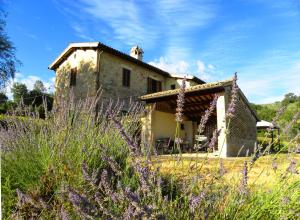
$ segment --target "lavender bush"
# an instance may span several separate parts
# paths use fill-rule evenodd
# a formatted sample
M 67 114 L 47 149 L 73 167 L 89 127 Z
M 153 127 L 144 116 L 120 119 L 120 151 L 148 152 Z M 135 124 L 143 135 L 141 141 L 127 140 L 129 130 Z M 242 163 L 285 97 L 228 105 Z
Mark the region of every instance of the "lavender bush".
M 300 181 L 292 179 L 298 172 L 297 162 L 292 159 L 289 166 L 282 171 L 276 166 L 277 184 L 272 188 L 265 191 L 254 189 L 249 180 L 252 167 L 259 163 L 259 158 L 250 167 L 247 161 L 238 170 L 240 177 L 239 181 L 233 182 L 227 182 L 225 176 L 229 168 L 224 166 L 224 161 L 220 159 L 220 167 L 216 170 L 210 170 L 210 178 L 203 178 L 202 164 L 195 163 L 189 165 L 189 172 L 195 174 L 190 178 L 181 178 L 173 174 L 162 172 L 159 163 L 160 157 L 143 153 L 143 145 L 136 134 L 140 127 L 140 118 L 143 113 L 143 107 L 137 103 L 131 103 L 129 113 L 122 114 L 122 102 L 102 102 L 100 98 L 76 102 L 71 95 L 69 100 L 61 103 L 60 109 L 47 113 L 47 120 L 40 120 L 31 115 L 25 118 L 21 118 L 16 115 L 6 116 L 6 127 L 0 129 L 1 157 L 1 170 L 2 208 L 3 218 L 11 219 L 167 219 L 298 219 L 300 212 Z M 184 88 L 180 93 L 177 119 L 179 124 L 182 119 L 182 111 L 184 107 Z M 177 169 L 180 165 L 178 160 L 171 169 Z M 231 112 L 230 117 L 234 117 L 234 105 Z M 94 110 L 97 105 L 99 111 L 97 115 Z M 219 134 L 216 130 L 214 141 Z M 215 145 L 212 140 L 211 147 Z

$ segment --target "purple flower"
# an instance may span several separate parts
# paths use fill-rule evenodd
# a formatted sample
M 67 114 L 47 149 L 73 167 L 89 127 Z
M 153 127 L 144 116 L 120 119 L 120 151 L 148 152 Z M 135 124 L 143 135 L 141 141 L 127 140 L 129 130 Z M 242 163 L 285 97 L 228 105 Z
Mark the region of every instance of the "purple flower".
M 275 123 L 279 118 L 285 111 L 286 107 L 285 106 L 281 106 L 283 107 L 279 107 L 281 108 L 278 110 L 276 115 L 273 119 L 271 123 L 272 123 L 274 127 Z
M 221 129 L 217 130 L 216 128 L 214 132 L 213 131 L 213 136 L 209 144 L 209 149 L 212 150 L 216 149 L 218 140 L 218 137 L 221 131 Z
M 176 120 L 178 123 L 182 123 L 183 121 L 183 110 L 185 99 L 184 100 L 185 95 L 186 83 L 186 78 L 184 77 L 183 81 L 182 79 L 182 84 L 179 91 L 177 98 L 177 102 L 176 115 Z
M 210 106 L 209 107 L 205 112 L 204 116 L 202 117 L 201 118 L 200 125 L 199 123 L 198 129 L 198 133 L 200 134 L 205 131 L 204 130 L 204 129 L 210 117 L 213 113 L 216 107 L 217 101 L 219 97 L 219 95 L 214 95 L 214 99 L 210 102 Z
M 138 151 L 138 146 L 133 140 L 126 132 L 124 128 L 121 123 L 117 120 L 116 119 L 112 111 L 110 109 L 108 112 L 108 115 L 114 123 L 116 127 L 121 135 L 123 139 L 128 145 L 130 147 L 131 153 L 136 154 Z
M 223 160 L 221 157 L 220 162 L 220 168 L 219 173 L 220 171 L 220 176 L 225 176 L 223 175 L 227 172 L 224 166 Z
M 16 204 L 20 207 L 21 207 L 26 204 L 29 204 L 37 208 L 37 206 L 34 200 L 28 195 L 22 192 L 21 190 L 17 189 L 16 190 L 18 198 L 18 204 Z
M 299 172 L 296 168 L 296 164 L 297 165 L 295 161 L 293 160 L 292 159 L 289 165 L 289 166 L 286 171 L 292 174 L 299 174 Z
M 60 210 L 60 216 L 62 220 L 69 220 L 70 219 L 68 214 L 63 207 L 63 205 Z
M 94 206 L 90 203 L 86 197 L 86 196 L 80 194 L 70 188 L 68 190 L 68 194 L 69 200 L 75 208 L 77 211 L 79 215 L 83 215 L 86 218 L 91 218 L 95 216 L 96 210 Z
M 112 157 L 110 157 L 102 155 L 102 157 L 101 155 L 102 160 L 106 161 L 110 166 L 111 168 L 115 173 L 116 174 L 120 176 L 122 173 L 120 168 L 118 164 L 114 161 Z
M 244 161 L 244 166 L 242 172 L 242 178 L 240 188 L 240 193 L 245 194 L 249 193 L 248 192 L 248 187 L 247 189 L 248 181 L 248 166 L 247 161 Z
M 287 134 L 288 134 L 290 130 L 299 117 L 300 113 L 300 112 L 297 112 L 293 117 L 292 119 L 284 129 L 284 133 Z
M 183 143 L 183 142 L 182 138 L 176 137 L 175 140 L 176 145 L 179 145 Z
M 200 195 L 195 196 L 193 195 L 190 197 L 189 202 L 189 207 L 192 212 L 196 212 L 195 211 L 199 206 L 201 202 L 204 198 L 205 197 L 205 193 L 203 192 L 201 192 Z
M 235 73 L 232 81 L 231 98 L 231 100 L 229 106 L 227 110 L 226 115 L 229 119 L 234 117 L 234 114 L 236 110 L 236 108 L 238 101 L 238 95 L 239 89 L 237 85 L 237 73 Z
M 278 167 L 278 165 L 276 161 L 276 157 L 272 162 L 272 167 L 275 172 L 277 171 Z
M 134 213 L 135 208 L 131 205 L 129 205 L 124 213 L 123 218 L 125 220 L 129 220 L 133 219 L 133 218 L 135 214 L 135 211 Z

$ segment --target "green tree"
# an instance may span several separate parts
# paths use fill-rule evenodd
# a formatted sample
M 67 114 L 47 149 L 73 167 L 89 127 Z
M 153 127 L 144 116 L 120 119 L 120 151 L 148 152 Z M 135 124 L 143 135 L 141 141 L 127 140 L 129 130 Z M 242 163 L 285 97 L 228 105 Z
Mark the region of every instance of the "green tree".
M 5 96 L 7 95 L 2 92 L 0 92 L 0 104 L 2 104 L 6 102 L 7 102 L 8 98 L 9 97 Z
M 29 91 L 26 99 L 24 103 L 27 105 L 28 105 L 37 106 L 35 107 L 42 105 L 43 103 L 43 99 L 44 93 L 39 90 L 34 89 L 34 90 Z
M 16 70 L 16 68 L 20 63 L 17 59 L 15 55 L 16 50 L 5 31 L 6 23 L 5 19 L 6 17 L 5 13 L 0 9 L 0 88 L 4 88 L 6 84 L 9 79 L 14 77 Z
M 34 85 L 33 90 L 36 90 L 40 92 L 46 92 L 46 89 L 42 81 L 40 80 L 36 80 L 35 84 Z
M 282 102 L 282 104 L 286 106 L 287 105 L 290 103 L 292 103 L 296 102 L 298 98 L 297 95 L 296 95 L 293 93 L 287 93 L 285 96 L 285 97 Z
M 15 83 L 14 83 L 11 90 L 13 95 L 13 98 L 16 103 L 19 103 L 20 102 L 22 98 L 27 98 L 28 92 L 27 86 L 25 84 L 21 83 L 17 83 L 19 82 Z

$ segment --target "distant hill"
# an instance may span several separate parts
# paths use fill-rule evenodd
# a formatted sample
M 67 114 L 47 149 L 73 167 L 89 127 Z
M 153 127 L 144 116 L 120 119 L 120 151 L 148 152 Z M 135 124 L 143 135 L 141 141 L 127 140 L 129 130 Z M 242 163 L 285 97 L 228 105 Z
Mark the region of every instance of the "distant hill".
M 296 135 L 300 133 L 300 96 L 298 96 L 293 93 L 288 93 L 282 101 L 269 104 L 251 104 L 254 110 L 257 112 L 259 119 L 268 121 L 272 122 L 275 118 L 275 122 L 281 129 L 283 132 L 291 123 L 291 128 L 286 130 L 288 131 L 286 136 L 289 138 L 295 137 Z M 282 112 L 281 109 L 285 109 Z

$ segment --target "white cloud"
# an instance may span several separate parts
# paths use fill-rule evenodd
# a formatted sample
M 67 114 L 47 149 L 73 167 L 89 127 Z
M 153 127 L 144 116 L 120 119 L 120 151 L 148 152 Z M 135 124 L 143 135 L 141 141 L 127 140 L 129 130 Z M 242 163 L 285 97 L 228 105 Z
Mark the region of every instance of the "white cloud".
M 75 32 L 76 32 L 77 36 L 78 36 L 83 39 L 89 41 L 95 41 L 91 36 L 90 38 L 89 33 L 84 26 L 79 25 L 81 24 L 74 23 L 71 25 Z
M 248 71 L 239 76 L 238 84 L 245 93 L 247 97 L 251 97 L 250 101 L 257 103 L 267 103 L 275 101 L 279 101 L 283 99 L 284 94 L 291 92 L 300 95 L 300 89 L 299 85 L 300 79 L 300 60 L 288 66 L 284 69 L 277 69 L 277 71 L 267 71 L 269 65 L 270 64 L 266 63 L 266 68 L 261 62 L 261 70 L 255 74 L 253 69 L 249 67 Z M 264 74 L 259 74 L 263 70 Z M 273 62 L 273 66 L 277 63 Z
M 197 66 L 197 70 L 196 72 L 202 80 L 207 81 L 217 81 L 222 79 L 220 74 L 221 73 L 217 71 L 216 67 L 212 64 L 206 64 L 201 60 L 197 60 L 196 62 Z
M 215 66 L 211 64 L 208 64 L 208 68 L 211 70 L 214 70 L 215 68 Z
M 203 61 L 199 60 L 196 61 L 192 60 L 186 61 L 188 60 L 181 60 L 169 59 L 165 57 L 160 57 L 160 58 L 151 62 L 149 62 L 149 64 L 157 67 L 171 73 L 175 73 L 193 75 L 197 76 L 203 80 L 206 81 L 214 81 L 221 80 L 220 75 L 217 71 L 216 67 L 214 65 L 210 64 L 206 65 Z
M 203 80 L 207 81 L 212 79 L 212 77 L 211 70 L 213 69 L 206 67 L 206 66 L 204 62 L 200 60 L 199 60 L 195 63 L 197 63 L 197 72 L 202 80 Z
M 5 90 L 6 90 L 6 94 L 10 100 L 11 98 L 12 100 L 12 95 L 11 88 L 13 84 L 17 82 L 22 83 L 26 85 L 28 90 L 32 90 L 34 86 L 34 84 L 37 80 L 41 80 L 43 83 L 48 92 L 52 92 L 54 91 L 54 87 L 55 77 L 52 77 L 52 78 L 48 80 L 44 80 L 42 79 L 38 76 L 34 75 L 30 75 L 26 76 L 20 73 L 16 73 L 15 76 L 14 80 L 9 82 Z
M 157 47 L 161 40 L 164 40 L 164 56 L 170 58 L 174 57 L 184 59 L 190 52 L 193 46 L 189 44 L 189 38 L 188 31 L 198 29 L 208 24 L 215 18 L 217 5 L 215 0 L 207 1 L 171 0 L 161 0 L 145 1 L 141 2 L 137 1 L 109 0 L 81 0 L 74 3 L 64 0 L 55 0 L 55 4 L 63 14 L 69 18 L 72 27 L 78 36 L 84 39 L 95 38 L 99 36 L 102 41 L 109 41 L 111 46 L 113 41 L 121 41 L 125 44 L 131 46 L 135 44 L 140 44 L 144 48 L 152 48 Z M 89 26 L 89 32 L 84 27 Z M 185 48 L 184 52 L 181 48 Z
M 189 72 L 189 68 L 190 66 L 186 61 L 182 60 L 181 60 L 174 62 L 164 57 L 161 57 L 157 60 L 155 60 L 151 62 L 149 62 L 149 64 L 157 67 L 163 70 L 167 71 L 171 73 L 177 73 L 186 74 Z
M 200 60 L 198 60 L 197 63 L 197 70 L 200 74 L 204 74 L 205 70 L 205 66 L 204 62 L 203 62 Z

